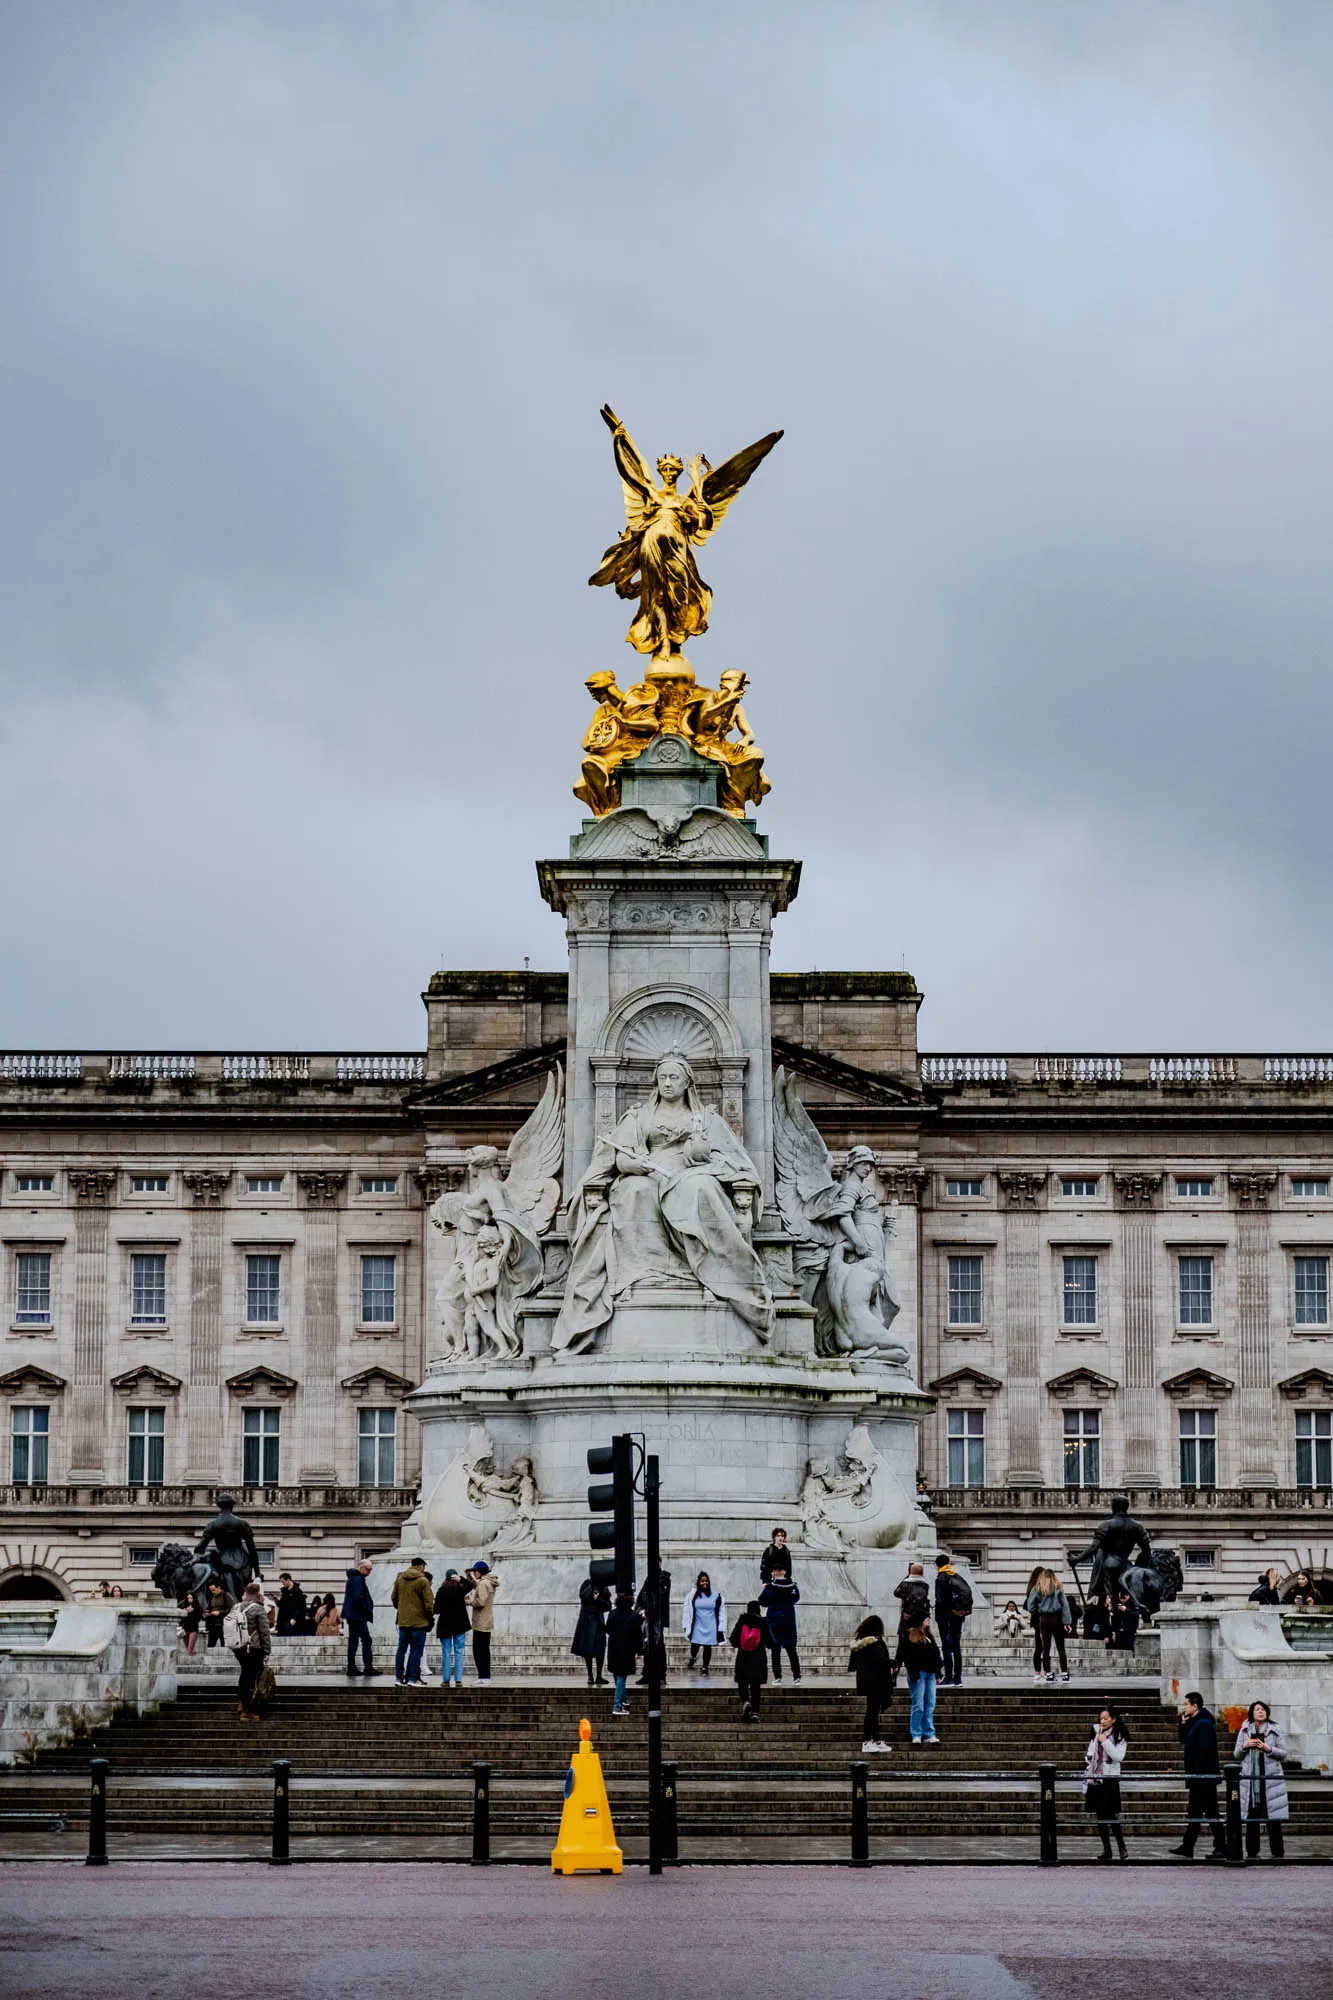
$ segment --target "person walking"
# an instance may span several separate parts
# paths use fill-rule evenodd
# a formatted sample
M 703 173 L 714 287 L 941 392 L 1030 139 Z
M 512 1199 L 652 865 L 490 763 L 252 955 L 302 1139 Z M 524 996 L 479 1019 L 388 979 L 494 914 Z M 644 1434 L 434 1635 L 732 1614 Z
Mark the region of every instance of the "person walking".
M 1187 1822 L 1181 1843 L 1169 1851 L 1186 1859 L 1191 1859 L 1205 1820 L 1211 1821 L 1212 1830 L 1212 1860 L 1225 1860 L 1225 1829 L 1219 1813 L 1218 1792 L 1221 1774 L 1215 1721 L 1198 1691 L 1185 1694 L 1178 1723 L 1187 1793 Z
M 780 1571 L 790 1577 L 792 1573 L 792 1558 L 787 1542 L 787 1531 L 781 1527 L 773 1527 L 770 1542 L 762 1553 L 760 1565 L 762 1584 L 772 1581 L 774 1574 Z
M 220 1583 L 212 1582 L 208 1587 L 204 1622 L 208 1649 L 222 1646 L 224 1642 L 223 1628 L 225 1616 L 234 1607 L 236 1600 Z
M 693 1669 L 701 1649 L 703 1658 L 702 1675 L 709 1676 L 713 1649 L 722 1643 L 725 1629 L 725 1601 L 721 1591 L 713 1592 L 708 1572 L 700 1571 L 694 1589 L 684 1598 L 682 1626 L 689 1645 L 689 1667 Z
M 1248 1601 L 1265 1606 L 1276 1606 L 1281 1603 L 1280 1588 L 1280 1571 L 1274 1567 L 1270 1567 L 1259 1574 L 1257 1588 L 1250 1593 Z
M 280 1587 L 276 1630 L 280 1636 L 300 1635 L 307 1618 L 307 1605 L 305 1593 L 300 1585 L 296 1583 L 290 1573 L 282 1572 L 279 1579 Z
M 1247 1858 L 1258 1858 L 1262 1828 L 1266 1825 L 1271 1856 L 1279 1861 L 1285 1854 L 1284 1826 L 1290 1814 L 1285 1774 L 1286 1743 L 1282 1729 L 1273 1721 L 1266 1701 L 1256 1700 L 1250 1704 L 1247 1716 L 1237 1735 L 1234 1753 L 1241 1763 L 1240 1800 Z
M 189 1597 L 181 1607 L 181 1615 L 178 1632 L 182 1640 L 187 1657 L 193 1657 L 196 1650 L 202 1615 L 193 1597 Z
M 395 1682 L 400 1686 L 422 1686 L 428 1684 L 422 1669 L 423 1651 L 433 1618 L 433 1599 L 424 1556 L 415 1556 L 395 1580 L 390 1599 L 396 1614 L 398 1640 L 395 1667 Z
M 456 1569 L 449 1568 L 434 1598 L 436 1632 L 442 1646 L 441 1681 L 451 1687 L 463 1684 L 467 1633 L 471 1629 L 467 1606 L 467 1584 Z
M 266 1608 L 259 1585 L 252 1581 L 244 1589 L 240 1603 L 234 1609 L 228 1621 L 228 1636 L 238 1662 L 237 1708 L 242 1721 L 254 1723 L 262 1720 L 262 1703 L 256 1689 L 272 1647 L 272 1640 Z
M 900 1633 L 895 1664 L 907 1671 L 910 1693 L 910 1710 L 909 1727 L 912 1742 L 917 1746 L 938 1744 L 934 1721 L 936 1689 L 943 1664 L 942 1654 L 928 1620 L 922 1621 Z
M 607 1669 L 614 1683 L 613 1717 L 620 1718 L 628 1716 L 627 1684 L 644 1650 L 645 1636 L 642 1616 L 634 1607 L 631 1592 L 621 1591 L 616 1594 L 614 1606 L 606 1621 Z
M 492 1665 L 491 1645 L 494 1626 L 494 1599 L 498 1589 L 499 1577 L 485 1561 L 478 1561 L 468 1570 L 471 1585 L 466 1602 L 472 1617 L 473 1656 L 479 1685 L 490 1685 Z
M 883 1620 L 876 1614 L 871 1614 L 858 1626 L 851 1648 L 849 1671 L 855 1675 L 857 1690 L 864 1698 L 862 1754 L 888 1753 L 892 1747 L 881 1735 L 881 1714 L 889 1707 L 895 1682 L 895 1667 L 885 1639 Z
M 603 1670 L 606 1650 L 606 1615 L 612 1608 L 611 1593 L 606 1586 L 596 1584 L 589 1576 L 581 1582 L 579 1595 L 580 1607 L 570 1651 L 585 1661 L 588 1687 L 605 1685 Z
M 347 1641 L 346 1675 L 356 1677 L 359 1673 L 370 1678 L 375 1672 L 372 1661 L 372 1627 L 375 1607 L 368 1580 L 373 1565 L 363 1559 L 346 1570 L 342 1612 Z M 358 1649 L 361 1653 L 363 1664 L 359 1671 L 356 1663 Z
M 1120 1860 L 1125 1863 L 1128 1857 L 1121 1821 L 1120 1776 L 1129 1741 L 1128 1732 L 1117 1708 L 1108 1702 L 1103 1708 L 1095 1725 L 1085 1755 L 1085 1773 L 1082 1781 L 1085 1811 L 1096 1816 L 1102 1847 L 1099 1861 L 1110 1862 L 1112 1858 L 1111 1842 L 1113 1835 Z
M 1040 1670 L 1047 1682 L 1055 1682 L 1056 1674 L 1051 1665 L 1051 1648 L 1054 1643 L 1058 1655 L 1061 1679 L 1066 1682 L 1070 1679 L 1066 1654 L 1065 1635 L 1071 1623 L 1071 1613 L 1068 1599 L 1055 1572 L 1048 1567 L 1042 1567 L 1027 1601 L 1028 1613 L 1035 1613 L 1040 1651 Z
M 736 1650 L 734 1673 L 741 1705 L 741 1720 L 747 1723 L 757 1723 L 760 1718 L 762 1687 L 768 1676 L 768 1658 L 762 1610 L 757 1599 L 752 1599 L 738 1618 L 729 1636 L 730 1643 Z
M 762 1588 L 758 1601 L 765 1615 L 772 1658 L 772 1676 L 775 1683 L 782 1681 L 781 1655 L 786 1652 L 791 1667 L 793 1682 L 799 1683 L 802 1677 L 797 1646 L 797 1628 L 796 1607 L 800 1597 L 799 1589 L 787 1574 L 779 1572 Z
M 333 1593 L 327 1592 L 318 1602 L 315 1613 L 315 1636 L 321 1638 L 340 1637 L 342 1633 L 342 1620 Z
M 941 1685 L 962 1686 L 961 1639 L 964 1621 L 972 1610 L 973 1596 L 969 1585 L 953 1566 L 947 1554 L 937 1556 L 934 1592 L 935 1628 L 938 1633 L 944 1668 L 940 1681 Z

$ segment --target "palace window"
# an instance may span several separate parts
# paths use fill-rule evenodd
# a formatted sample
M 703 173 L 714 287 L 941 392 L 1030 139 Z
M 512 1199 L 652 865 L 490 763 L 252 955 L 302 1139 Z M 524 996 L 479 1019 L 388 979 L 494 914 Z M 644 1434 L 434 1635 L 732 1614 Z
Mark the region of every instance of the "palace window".
M 1187 1570 L 1212 1570 L 1215 1566 L 1215 1553 L 1214 1549 L 1197 1548 L 1185 1551 L 1185 1565 Z
M 1333 1488 L 1333 1411 L 1297 1411 L 1296 1416 L 1296 1482 L 1298 1487 L 1326 1489 Z
M 1060 1184 L 1062 1196 L 1068 1198 L 1093 1198 L 1098 1194 L 1099 1183 L 1098 1178 L 1074 1177 L 1072 1178 L 1062 1178 Z
M 275 1485 L 279 1482 L 281 1413 L 277 1408 L 247 1408 L 243 1413 L 243 1483 L 248 1486 Z
M 1329 1182 L 1327 1178 L 1303 1178 L 1293 1177 L 1291 1181 L 1291 1193 L 1293 1198 L 1322 1200 L 1327 1198 L 1329 1191 Z
M 1100 1412 L 1095 1409 L 1065 1410 L 1063 1417 L 1064 1482 L 1067 1487 L 1099 1488 L 1100 1484 Z
M 1097 1258 L 1089 1255 L 1071 1255 L 1063 1257 L 1063 1323 L 1067 1326 L 1096 1326 L 1098 1317 L 1097 1274 Z
M 284 1175 L 260 1175 L 246 1177 L 246 1192 L 251 1195 L 277 1194 L 281 1192 L 284 1184 Z
M 166 1323 L 166 1254 L 162 1252 L 134 1253 L 131 1258 L 131 1323 L 135 1325 L 162 1325 Z
M 1294 1263 L 1295 1323 L 1300 1326 L 1327 1326 L 1329 1322 L 1329 1258 L 1323 1255 L 1296 1256 Z
M 949 1255 L 947 1262 L 948 1300 L 948 1324 L 952 1326 L 979 1326 L 983 1324 L 982 1307 L 982 1258 L 978 1255 Z
M 271 1252 L 246 1255 L 246 1323 L 250 1325 L 277 1325 L 280 1321 L 280 1255 Z
M 18 1252 L 16 1259 L 15 1323 L 22 1326 L 42 1326 L 51 1324 L 51 1280 L 52 1252 Z
M 981 1178 L 968 1177 L 946 1179 L 946 1196 L 954 1198 L 980 1198 L 983 1194 L 983 1182 Z
M 1215 1487 L 1217 1483 L 1217 1413 L 1209 1410 L 1184 1410 L 1179 1413 L 1180 1483 L 1182 1487 Z
M 49 1475 L 49 1445 L 50 1411 L 48 1405 L 16 1405 L 11 1407 L 11 1480 L 14 1485 L 45 1485 Z
M 361 1194 L 395 1196 L 398 1189 L 398 1177 L 394 1175 L 362 1175 L 360 1183 Z
M 396 1258 L 392 1255 L 371 1254 L 361 1257 L 361 1323 L 369 1325 L 393 1325 L 396 1318 Z
M 359 1412 L 359 1431 L 358 1484 L 364 1487 L 392 1487 L 395 1482 L 396 1412 L 392 1407 L 364 1408 Z
M 1188 1199 L 1210 1199 L 1214 1191 L 1214 1180 L 1210 1177 L 1178 1177 L 1176 1181 L 1176 1193 L 1179 1198 Z
M 16 1177 L 17 1191 L 22 1193 L 41 1194 L 51 1194 L 54 1189 L 54 1175 L 39 1173 L 19 1173 Z
M 1179 1285 L 1179 1324 L 1184 1325 L 1213 1325 L 1213 1258 L 1208 1255 L 1181 1255 L 1178 1265 Z
M 163 1483 L 165 1464 L 165 1409 L 159 1406 L 129 1408 L 128 1414 L 127 1459 L 127 1481 L 130 1486 L 159 1485 Z
M 166 1194 L 168 1190 L 168 1177 L 163 1174 L 136 1174 L 131 1176 L 131 1192 L 135 1194 Z
M 985 1482 L 985 1411 L 978 1409 L 949 1410 L 947 1417 L 948 1484 L 952 1487 L 982 1487 Z

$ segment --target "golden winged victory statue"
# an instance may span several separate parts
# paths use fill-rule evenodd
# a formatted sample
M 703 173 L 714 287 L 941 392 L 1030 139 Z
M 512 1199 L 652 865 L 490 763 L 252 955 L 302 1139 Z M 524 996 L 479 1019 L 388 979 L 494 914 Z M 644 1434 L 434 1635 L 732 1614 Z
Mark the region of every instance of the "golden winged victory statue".
M 652 659 L 642 682 L 621 691 L 612 673 L 593 674 L 586 685 L 599 707 L 584 740 L 583 776 L 574 792 L 600 816 L 620 803 L 615 766 L 639 753 L 657 733 L 683 734 L 698 753 L 724 766 L 727 774 L 720 803 L 738 817 L 770 789 L 740 699 L 747 677 L 736 669 L 723 674 L 719 692 L 699 687 L 682 650 L 685 640 L 706 632 L 712 592 L 699 575 L 694 553 L 716 529 L 731 503 L 784 433 L 773 431 L 714 469 L 702 454 L 690 458 L 686 490 L 677 490 L 686 463 L 671 453 L 657 460 L 658 485 L 621 420 L 606 404 L 600 413 L 612 432 L 614 455 L 624 494 L 626 526 L 588 582 L 595 587 L 613 584 L 619 597 L 638 600 L 638 612 L 627 633 L 627 643 Z

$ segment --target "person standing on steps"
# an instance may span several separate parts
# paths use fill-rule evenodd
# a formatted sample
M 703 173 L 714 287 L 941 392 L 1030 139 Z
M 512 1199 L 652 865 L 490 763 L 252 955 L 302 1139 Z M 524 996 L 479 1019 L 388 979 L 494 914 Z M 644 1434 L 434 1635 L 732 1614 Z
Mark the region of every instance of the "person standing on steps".
M 371 1564 L 363 1560 L 346 1569 L 342 1613 L 347 1635 L 347 1675 L 355 1677 L 359 1673 L 370 1678 L 374 1673 L 372 1658 L 372 1627 L 374 1612 L 374 1600 L 367 1580 L 371 1572 Z M 360 1671 L 356 1664 L 358 1648 L 361 1652 L 363 1664 Z
M 252 1581 L 244 1589 L 241 1600 L 229 1619 L 229 1633 L 239 1668 L 237 1695 L 238 1712 L 243 1722 L 257 1723 L 262 1720 L 262 1707 L 256 1689 L 271 1650 L 272 1641 L 267 1612 L 259 1585 Z
M 954 1568 L 947 1553 L 936 1558 L 936 1576 L 934 1590 L 935 1627 L 943 1657 L 944 1669 L 940 1677 L 941 1685 L 962 1686 L 961 1638 L 964 1620 L 971 1612 L 973 1601 L 970 1585 Z
M 467 1584 L 455 1569 L 449 1568 L 441 1585 L 435 1594 L 433 1607 L 436 1621 L 436 1631 L 442 1646 L 441 1681 L 451 1687 L 463 1685 L 466 1641 L 470 1625 L 466 1604 Z
M 1082 1781 L 1085 1811 L 1096 1816 L 1102 1847 L 1099 1861 L 1110 1862 L 1112 1858 L 1111 1842 L 1114 1837 L 1120 1861 L 1127 1862 L 1128 1855 L 1121 1822 L 1122 1812 L 1120 1778 L 1129 1740 L 1128 1732 L 1117 1708 L 1108 1702 L 1102 1709 L 1085 1753 L 1085 1773 Z
M 1181 1843 L 1170 1852 L 1191 1860 L 1205 1819 L 1212 1823 L 1212 1860 L 1225 1860 L 1225 1837 L 1223 1823 L 1219 1815 L 1218 1791 L 1221 1775 L 1215 1720 L 1204 1704 L 1202 1694 L 1194 1690 L 1185 1695 L 1179 1719 L 1179 1728 L 1187 1795 L 1187 1823 Z
M 606 1631 L 607 1651 L 607 1669 L 614 1682 L 613 1717 L 620 1718 L 628 1716 L 627 1682 L 634 1673 L 646 1643 L 642 1616 L 634 1607 L 631 1592 L 621 1591 L 616 1594 L 614 1606 L 607 1619 Z
M 700 1571 L 694 1590 L 686 1595 L 683 1608 L 683 1630 L 690 1647 L 689 1666 L 693 1670 L 701 1648 L 703 1656 L 702 1674 L 709 1676 L 713 1649 L 722 1643 L 725 1630 L 725 1603 L 722 1592 L 713 1592 L 708 1572 Z
M 1266 1825 L 1272 1859 L 1281 1860 L 1285 1854 L 1284 1826 L 1290 1814 L 1284 1767 L 1286 1748 L 1283 1731 L 1272 1721 L 1268 1705 L 1260 1699 L 1252 1702 L 1236 1739 L 1234 1754 L 1241 1764 L 1240 1797 L 1247 1858 L 1258 1858 L 1262 1828 Z
M 659 1603 L 660 1637 L 657 1648 L 657 1665 L 659 1682 L 664 1687 L 667 1682 L 667 1659 L 666 1636 L 670 1628 L 670 1597 L 671 1573 L 664 1568 L 659 1571 Z M 646 1630 L 650 1629 L 649 1603 L 649 1583 L 646 1578 L 639 1591 L 635 1607 L 643 1616 Z M 638 1682 L 645 1686 L 648 1676 L 647 1658 Z
M 398 1630 L 395 1679 L 399 1686 L 421 1686 L 426 1684 L 422 1669 L 422 1658 L 433 1615 L 433 1599 L 424 1557 L 416 1555 L 395 1580 L 391 1594 Z
M 611 1592 L 604 1586 L 599 1586 L 589 1577 L 581 1582 L 579 1594 L 580 1607 L 570 1651 L 585 1662 L 588 1687 L 605 1685 L 603 1670 L 606 1651 L 606 1615 L 612 1608 Z
M 898 1637 L 903 1636 L 908 1628 L 929 1618 L 931 1607 L 931 1591 L 920 1562 L 911 1562 L 906 1575 L 895 1588 L 893 1595 L 900 1605 Z
M 1108 1650 L 1135 1651 L 1140 1619 L 1138 1610 L 1126 1593 L 1121 1592 L 1111 1614 L 1110 1631 L 1107 1643 Z
M 937 1681 L 943 1664 L 941 1652 L 927 1619 L 900 1634 L 895 1664 L 907 1671 L 910 1693 L 910 1734 L 914 1745 L 934 1745 L 938 1743 L 934 1720 Z
M 787 1531 L 781 1527 L 773 1527 L 770 1542 L 762 1553 L 760 1565 L 761 1583 L 768 1584 L 779 1571 L 790 1577 L 792 1572 L 792 1557 L 787 1542 Z
M 760 1719 L 762 1687 L 768 1676 L 766 1636 L 762 1612 L 758 1600 L 754 1599 L 749 1602 L 731 1630 L 730 1642 L 736 1651 L 734 1673 L 741 1704 L 742 1722 L 757 1723 Z
M 782 1681 L 781 1658 L 785 1650 L 791 1666 L 793 1682 L 799 1683 L 802 1677 L 797 1649 L 797 1629 L 796 1606 L 800 1597 L 799 1589 L 786 1573 L 779 1572 L 762 1588 L 758 1601 L 766 1617 L 769 1644 L 772 1656 L 772 1678 L 776 1684 Z
M 277 1632 L 283 1636 L 299 1635 L 303 1631 L 307 1616 L 307 1601 L 302 1587 L 296 1583 L 290 1573 L 284 1572 L 280 1574 L 280 1592 L 278 1601 Z
M 892 1747 L 881 1735 L 881 1716 L 890 1704 L 895 1681 L 895 1667 L 885 1639 L 883 1620 L 876 1614 L 871 1614 L 858 1626 L 851 1650 L 848 1670 L 855 1675 L 857 1691 L 864 1697 L 862 1754 L 888 1753 Z
M 210 1650 L 224 1644 L 223 1623 L 226 1613 L 232 1609 L 236 1601 L 229 1591 L 217 1582 L 211 1582 L 208 1587 L 204 1624 L 207 1635 L 207 1645 Z
M 479 1685 L 490 1685 L 492 1665 L 491 1647 L 494 1624 L 494 1600 L 499 1581 L 498 1576 L 484 1560 L 474 1563 L 468 1573 L 472 1583 L 466 1601 L 472 1617 L 473 1655 Z
M 1059 1660 L 1061 1679 L 1066 1682 L 1070 1679 L 1066 1655 L 1065 1636 L 1071 1622 L 1071 1612 L 1068 1599 L 1055 1572 L 1048 1567 L 1042 1567 L 1026 1604 L 1029 1613 L 1035 1613 L 1041 1652 L 1041 1671 L 1047 1682 L 1054 1682 L 1057 1676 L 1051 1665 L 1051 1647 L 1054 1642 Z

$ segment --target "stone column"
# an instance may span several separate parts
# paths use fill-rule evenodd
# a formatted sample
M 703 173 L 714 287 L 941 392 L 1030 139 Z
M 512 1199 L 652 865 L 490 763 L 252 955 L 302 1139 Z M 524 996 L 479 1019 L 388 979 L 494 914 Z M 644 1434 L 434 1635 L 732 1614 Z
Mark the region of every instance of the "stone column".
M 878 1173 L 885 1200 L 896 1205 L 894 1230 L 888 1245 L 887 1268 L 901 1298 L 901 1309 L 893 1324 L 893 1333 L 907 1345 L 911 1358 L 908 1366 L 913 1380 L 920 1382 L 924 1371 L 921 1302 L 921 1237 L 919 1207 L 929 1175 L 925 1169 L 899 1164 L 878 1166 Z
M 222 1325 L 222 1201 L 231 1178 L 230 1171 L 185 1171 L 183 1178 L 193 1202 L 189 1250 L 190 1307 L 186 1390 L 183 1405 L 185 1429 L 184 1450 L 184 1484 L 215 1484 L 221 1479 L 224 1426 L 221 1384 Z
M 116 1181 L 116 1169 L 72 1169 L 68 1177 L 75 1194 L 75 1276 L 74 1345 L 71 1393 L 71 1441 L 70 1484 L 106 1484 L 106 1306 L 109 1205 Z
M 1041 1444 L 1040 1317 L 1042 1281 L 1039 1200 L 1047 1178 L 1046 1172 L 1003 1172 L 998 1175 L 1006 1209 L 1004 1237 L 1006 1311 L 1005 1376 L 1008 1438 L 1007 1482 L 1010 1486 L 1033 1487 L 1044 1485 Z
M 1239 1345 L 1237 1406 L 1241 1437 L 1240 1485 L 1265 1487 L 1277 1485 L 1272 1343 L 1269 1276 L 1270 1238 L 1269 1203 L 1278 1176 L 1272 1172 L 1229 1173 L 1229 1188 L 1239 1204 L 1237 1309 Z
M 563 1196 L 568 1203 L 591 1158 L 599 1117 L 614 1124 L 614 1083 L 612 1078 L 608 1121 L 606 1078 L 601 1079 L 600 1091 L 589 1060 L 601 1024 L 610 1008 L 611 890 L 585 888 L 566 907 L 568 949 L 570 959 L 565 1144 Z
M 1161 1173 L 1130 1172 L 1113 1174 L 1114 1193 L 1122 1213 L 1121 1227 L 1122 1285 L 1124 1325 L 1124 1432 L 1123 1483 L 1131 1487 L 1158 1486 L 1162 1484 L 1158 1451 L 1159 1396 L 1156 1375 L 1156 1340 L 1154 1298 L 1154 1238 L 1152 1216 L 1162 1179 Z
M 323 1485 L 337 1483 L 336 1446 L 338 1323 L 337 1295 L 338 1201 L 348 1177 L 346 1171 L 318 1171 L 297 1173 L 298 1186 L 305 1200 L 303 1329 L 302 1364 L 299 1374 L 301 1433 L 300 1482 Z

